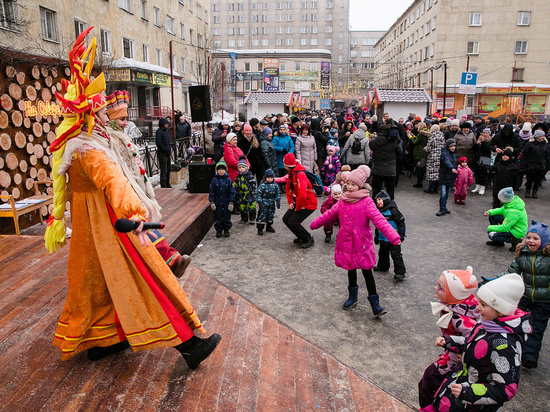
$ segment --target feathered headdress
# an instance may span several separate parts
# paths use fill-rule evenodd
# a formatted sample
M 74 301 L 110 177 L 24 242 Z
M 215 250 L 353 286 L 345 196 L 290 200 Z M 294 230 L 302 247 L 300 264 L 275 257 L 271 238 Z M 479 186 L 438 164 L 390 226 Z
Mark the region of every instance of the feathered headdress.
M 102 72 L 95 80 L 91 81 L 90 75 L 94 62 L 96 50 L 96 39 L 92 38 L 90 46 L 86 47 L 85 39 L 87 35 L 93 28 L 92 26 L 82 32 L 77 38 L 69 55 L 69 62 L 71 70 L 71 80 L 62 79 L 62 88 L 63 96 L 56 92 L 56 96 L 62 106 L 63 120 L 56 132 L 57 138 L 50 144 L 50 152 L 53 153 L 52 172 L 54 193 L 53 210 L 49 218 L 45 236 L 46 247 L 51 253 L 57 251 L 58 244 L 62 246 L 66 244 L 64 223 L 63 218 L 65 212 L 66 196 L 65 190 L 66 179 L 64 174 L 59 175 L 58 171 L 63 159 L 63 155 L 67 141 L 79 135 L 87 124 L 88 137 L 94 128 L 96 120 L 94 110 L 97 106 L 97 95 L 105 90 L 105 79 Z

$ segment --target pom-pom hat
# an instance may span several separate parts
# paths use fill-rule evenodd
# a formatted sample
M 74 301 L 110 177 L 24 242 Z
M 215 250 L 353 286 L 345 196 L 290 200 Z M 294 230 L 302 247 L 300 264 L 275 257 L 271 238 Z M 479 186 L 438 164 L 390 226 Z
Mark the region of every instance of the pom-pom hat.
M 447 270 L 442 273 L 445 279 L 446 285 L 444 300 L 445 303 L 452 304 L 459 303 L 468 297 L 473 294 L 478 285 L 476 277 L 473 274 L 473 270 L 471 266 L 468 266 L 466 270 Z
M 293 153 L 288 153 L 284 156 L 283 161 L 284 166 L 291 167 L 295 167 L 296 165 L 296 159 Z
M 359 167 L 348 174 L 347 177 L 346 181 L 355 183 L 361 189 L 370 175 L 370 169 L 368 166 L 364 165 L 360 165 Z
M 477 297 L 496 311 L 505 316 L 513 315 L 520 300 L 524 293 L 525 287 L 522 277 L 515 273 L 512 274 L 507 274 L 490 281 L 479 288 L 477 295 Z

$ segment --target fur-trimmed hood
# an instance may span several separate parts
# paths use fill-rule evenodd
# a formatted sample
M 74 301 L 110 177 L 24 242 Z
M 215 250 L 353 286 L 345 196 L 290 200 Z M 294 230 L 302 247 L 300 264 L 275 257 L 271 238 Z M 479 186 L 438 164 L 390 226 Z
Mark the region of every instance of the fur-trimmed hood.
M 516 246 L 515 255 L 517 257 L 519 257 L 524 248 L 528 251 L 530 250 L 527 248 L 525 240 L 524 240 Z M 546 256 L 550 256 L 550 243 L 546 244 L 541 250 L 536 252 L 542 252 L 542 254 Z

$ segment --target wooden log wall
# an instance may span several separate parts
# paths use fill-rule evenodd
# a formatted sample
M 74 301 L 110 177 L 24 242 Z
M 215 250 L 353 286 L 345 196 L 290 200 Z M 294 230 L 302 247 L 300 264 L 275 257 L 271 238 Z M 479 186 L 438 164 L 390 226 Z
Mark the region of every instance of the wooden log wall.
M 4 195 L 11 194 L 18 200 L 34 195 L 34 181 L 47 179 L 51 181 L 51 155 L 48 148 L 50 143 L 56 139 L 56 129 L 62 119 L 58 117 L 37 115 L 32 117 L 25 117 L 25 101 L 29 102 L 36 107 L 38 101 L 55 103 L 55 91 L 61 91 L 61 79 L 70 77 L 70 71 L 67 67 L 51 66 L 29 62 L 24 62 L 0 67 L 0 193 Z M 41 186 L 45 193 L 52 194 L 54 188 Z M 41 212 L 45 217 L 51 211 L 51 205 L 48 211 L 45 206 Z M 6 221 L 2 219 L 0 226 L 5 226 Z M 21 226 L 26 227 L 21 216 Z M 4 232 L 0 227 L 0 233 Z

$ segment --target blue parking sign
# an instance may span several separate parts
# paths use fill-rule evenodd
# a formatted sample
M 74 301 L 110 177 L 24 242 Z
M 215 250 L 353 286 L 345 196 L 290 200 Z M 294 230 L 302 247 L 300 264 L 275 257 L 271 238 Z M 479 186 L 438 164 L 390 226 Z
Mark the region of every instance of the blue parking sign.
M 461 84 L 466 85 L 476 85 L 477 83 L 477 73 L 469 72 L 463 72 L 461 78 Z

